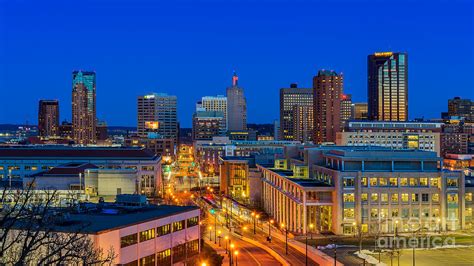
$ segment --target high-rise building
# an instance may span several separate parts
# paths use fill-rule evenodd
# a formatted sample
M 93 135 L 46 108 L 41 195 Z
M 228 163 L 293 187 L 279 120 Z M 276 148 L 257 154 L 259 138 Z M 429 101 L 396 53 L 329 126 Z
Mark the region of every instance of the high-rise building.
M 194 113 L 193 117 L 192 130 L 193 140 L 212 140 L 216 136 L 221 136 L 225 134 L 225 131 L 223 126 L 224 122 L 224 114 L 220 111 L 199 111 L 199 110 Z
M 292 83 L 294 84 L 290 84 L 290 88 L 280 88 L 280 133 L 279 140 L 294 140 L 295 132 L 298 129 L 298 135 L 302 135 L 300 133 L 304 132 L 308 129 L 313 128 L 313 125 L 302 124 L 301 122 L 306 121 L 306 122 L 313 121 L 313 117 L 307 116 L 307 119 L 300 119 L 300 121 L 295 123 L 295 117 L 294 115 L 299 113 L 298 111 L 305 109 L 304 107 L 308 107 L 313 108 L 313 90 L 310 88 L 298 88 L 296 84 Z M 313 115 L 312 110 L 308 115 Z M 295 126 L 299 126 L 299 129 L 294 128 Z M 302 107 L 304 108 L 296 108 L 298 107 Z M 299 118 L 303 118 L 301 115 Z
M 391 121 L 406 121 L 408 118 L 408 57 L 407 53 L 380 52 L 368 56 L 368 120 Z
M 178 131 L 179 129 L 177 115 L 177 97 L 163 93 L 154 93 L 138 97 L 138 122 L 137 127 L 139 137 L 156 137 L 178 139 Z
M 304 143 L 309 142 L 313 140 L 314 119 L 313 112 L 313 106 L 303 105 L 294 105 L 293 108 L 293 112 L 292 116 L 293 122 L 292 130 L 293 132 L 293 136 L 292 140 L 299 141 Z
M 313 79 L 313 93 L 314 99 L 313 103 L 314 113 L 314 137 L 313 139 L 315 143 L 332 142 L 336 142 L 336 133 L 340 131 L 341 127 L 341 100 L 343 92 L 343 74 L 338 74 L 334 71 L 320 70 L 317 75 Z
M 38 121 L 38 129 L 40 137 L 55 137 L 59 136 L 59 100 L 39 100 Z
M 96 73 L 88 71 L 73 71 L 72 110 L 73 138 L 76 144 L 91 144 L 96 142 L 96 126 L 97 122 L 96 113 Z
M 227 128 L 227 97 L 226 97 L 222 95 L 218 95 L 216 96 L 204 96 L 198 104 L 199 108 L 201 108 L 205 111 L 211 111 L 222 112 L 224 119 L 223 128 L 226 132 Z
M 367 103 L 353 103 L 352 106 L 352 115 L 351 120 L 367 120 L 368 118 L 368 107 Z
M 238 77 L 235 71 L 232 80 L 232 86 L 227 88 L 226 92 L 227 96 L 227 130 L 232 131 L 236 131 L 247 130 L 247 114 L 246 97 L 245 99 L 243 88 L 238 86 Z
M 343 94 L 341 100 L 341 131 L 345 131 L 346 126 L 348 121 L 351 119 L 352 115 L 352 99 L 350 94 Z
M 463 99 L 459 97 L 454 97 L 453 99 L 449 99 L 448 102 L 448 116 L 455 117 L 459 117 L 463 118 L 467 122 L 474 122 L 474 101 L 473 101 L 469 99 Z

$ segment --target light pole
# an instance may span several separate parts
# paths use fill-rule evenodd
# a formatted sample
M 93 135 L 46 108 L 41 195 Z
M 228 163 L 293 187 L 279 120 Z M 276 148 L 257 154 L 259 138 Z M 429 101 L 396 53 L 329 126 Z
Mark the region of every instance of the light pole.
M 312 234 L 314 226 L 312 223 L 309 225 L 310 229 L 310 237 L 312 241 L 313 238 Z
M 229 253 L 228 252 L 228 242 L 230 241 L 228 236 L 227 235 L 223 238 L 225 238 L 225 254 Z
M 232 243 L 231 245 L 230 243 L 229 257 L 230 255 L 229 265 L 232 266 L 233 262 L 233 255 L 232 255 L 234 247 L 236 246 Z
M 274 222 L 274 221 L 272 218 L 270 221 L 269 219 L 268 226 L 269 234 L 268 241 L 271 242 L 271 226 Z
M 308 233 L 306 230 L 305 245 L 305 265 L 307 266 L 308 264 Z
M 257 216 L 255 212 L 252 212 L 251 214 L 253 218 L 254 226 L 253 232 L 255 236 L 256 233 L 256 216 Z
M 221 247 L 221 243 L 220 238 L 221 240 L 221 233 L 222 233 L 219 229 L 218 233 L 218 237 L 217 235 L 218 239 L 219 247 Z
M 282 230 L 286 231 L 285 232 L 285 252 L 287 256 L 288 254 L 288 228 L 285 226 L 286 225 L 282 223 L 281 226 Z
M 239 265 L 238 264 L 238 262 L 237 258 L 239 253 L 237 249 L 234 253 L 235 259 L 235 266 Z
M 212 241 L 212 237 L 211 239 L 212 235 L 211 236 L 212 232 L 212 226 L 209 226 L 208 230 L 209 228 L 209 241 Z
M 413 245 L 412 255 L 412 265 L 415 266 L 415 245 Z M 415 237 L 415 231 L 413 225 L 412 227 L 412 233 L 414 239 Z M 413 244 L 413 242 L 411 243 Z M 417 242 L 418 244 L 418 241 Z

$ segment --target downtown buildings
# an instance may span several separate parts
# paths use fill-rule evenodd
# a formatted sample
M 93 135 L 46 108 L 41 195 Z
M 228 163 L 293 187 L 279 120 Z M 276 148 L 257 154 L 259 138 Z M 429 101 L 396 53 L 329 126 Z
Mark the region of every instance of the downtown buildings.
M 388 121 L 408 121 L 408 57 L 407 53 L 380 52 L 368 56 L 368 116 L 369 120 Z
M 152 137 L 171 138 L 176 141 L 178 138 L 178 133 L 179 127 L 177 111 L 177 97 L 163 93 L 153 93 L 143 96 L 139 96 L 137 102 L 137 126 L 138 136 L 143 137 Z
M 38 117 L 38 131 L 40 137 L 43 138 L 55 137 L 59 137 L 59 100 L 39 100 Z
M 313 92 L 311 88 L 298 88 L 296 83 L 292 83 L 289 88 L 280 88 L 280 125 L 279 134 L 280 132 L 279 140 L 296 140 L 304 142 L 307 141 L 312 140 L 313 122 Z
M 232 86 L 227 88 L 226 92 L 227 100 L 227 131 L 247 131 L 247 103 L 244 94 L 243 88 L 238 86 L 238 77 L 235 71 L 232 80 Z
M 76 144 L 86 145 L 95 143 L 97 139 L 96 134 L 97 119 L 96 114 L 96 76 L 95 72 L 83 71 L 75 71 L 71 74 L 73 75 L 72 102 L 72 110 L 73 138 Z

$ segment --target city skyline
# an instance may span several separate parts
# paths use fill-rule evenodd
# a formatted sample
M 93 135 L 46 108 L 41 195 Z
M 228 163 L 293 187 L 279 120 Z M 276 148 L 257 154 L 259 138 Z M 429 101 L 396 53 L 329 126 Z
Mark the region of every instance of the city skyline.
M 67 3 L 47 4 L 42 14 L 33 13 L 36 3 L 1 3 L 8 15 L 1 17 L 0 26 L 0 49 L 3 59 L 0 65 L 0 88 L 6 88 L 9 97 L 2 100 L 3 110 L 17 110 L 0 112 L 0 123 L 35 123 L 39 99 L 57 99 L 60 103 L 61 120 L 71 120 L 70 72 L 77 69 L 91 70 L 97 73 L 97 116 L 111 125 L 135 126 L 136 122 L 136 97 L 154 92 L 178 96 L 178 117 L 182 127 L 190 127 L 196 101 L 207 95 L 224 95 L 233 70 L 237 71 L 247 99 L 248 123 L 270 123 L 279 116 L 279 110 L 273 103 L 278 101 L 279 89 L 291 83 L 298 83 L 298 87 L 311 87 L 311 78 L 321 69 L 332 69 L 345 74 L 345 93 L 352 94 L 353 102 L 367 102 L 367 56 L 376 52 L 406 52 L 410 55 L 409 86 L 409 119 L 420 117 L 437 118 L 445 108 L 446 100 L 454 97 L 473 98 L 473 80 L 471 74 L 474 70 L 472 56 L 472 10 L 469 3 L 460 1 L 455 6 L 437 2 L 426 7 L 423 2 L 407 3 L 408 7 L 401 16 L 375 14 L 371 11 L 391 6 L 385 2 L 373 7 L 368 3 L 347 3 L 331 20 L 332 28 L 340 28 L 337 35 L 317 26 L 328 22 L 328 15 L 316 16 L 310 11 L 318 6 L 330 8 L 330 4 L 304 1 L 295 5 L 282 1 L 270 6 L 260 3 L 237 2 L 231 8 L 245 20 L 236 21 L 237 17 L 224 11 L 230 7 L 225 4 L 203 2 L 199 4 L 184 1 L 177 4 L 161 4 L 141 1 L 128 13 L 131 3 L 125 2 L 113 8 L 113 13 L 102 13 L 106 4 L 90 3 L 87 21 L 76 22 L 68 20 L 63 11 L 71 7 Z M 76 31 L 90 34 L 95 42 L 78 50 L 73 47 L 74 34 L 64 30 L 79 26 Z M 167 18 L 153 11 L 181 9 L 183 17 L 172 18 L 174 33 L 158 26 Z M 49 29 L 40 33 L 27 25 L 31 18 L 37 20 L 38 26 Z M 38 43 L 25 53 L 25 43 L 34 38 Z M 186 39 L 198 41 L 192 46 L 176 44 Z M 331 44 L 320 43 L 319 34 L 324 34 Z M 382 31 L 400 22 L 403 27 L 391 28 L 390 34 Z M 273 15 L 260 15 L 263 9 L 272 9 Z M 426 106 L 426 91 L 430 91 L 430 104 Z M 123 25 L 124 18 L 133 18 L 129 25 Z M 29 15 L 29 19 L 20 22 L 21 15 Z M 227 41 L 236 37 L 241 45 Z M 357 16 L 349 11 L 357 7 Z M 111 20 L 98 19 L 102 14 Z M 461 78 L 452 80 L 453 75 Z

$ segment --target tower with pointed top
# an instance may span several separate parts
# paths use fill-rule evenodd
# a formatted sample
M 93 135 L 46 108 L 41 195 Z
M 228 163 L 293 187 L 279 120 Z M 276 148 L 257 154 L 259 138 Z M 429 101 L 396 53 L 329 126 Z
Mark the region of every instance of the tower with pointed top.
M 238 77 L 235 71 L 232 78 L 232 86 L 227 88 L 226 92 L 227 100 L 227 127 L 228 131 L 238 131 L 247 130 L 247 116 L 246 97 L 245 99 L 243 88 L 238 86 Z
M 96 143 L 96 127 L 97 123 L 96 112 L 96 73 L 91 71 L 74 71 L 73 73 L 72 108 L 73 138 L 76 144 L 86 145 Z

